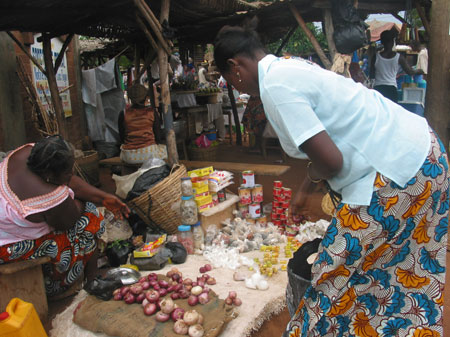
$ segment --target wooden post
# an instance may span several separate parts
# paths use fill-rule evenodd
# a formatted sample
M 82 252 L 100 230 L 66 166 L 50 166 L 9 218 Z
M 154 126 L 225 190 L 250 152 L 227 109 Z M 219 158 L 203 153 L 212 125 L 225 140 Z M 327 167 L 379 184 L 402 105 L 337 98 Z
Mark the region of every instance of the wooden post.
M 11 32 L 7 31 L 6 32 L 8 35 L 28 57 L 39 70 L 46 76 L 47 76 L 46 72 L 39 63 L 31 54 L 23 45 Z
M 160 109 L 164 119 L 164 125 L 169 165 L 172 165 L 178 163 L 179 159 L 177 150 L 175 133 L 173 129 L 173 117 L 171 107 L 170 91 L 168 77 L 168 56 L 165 49 L 160 41 L 158 39 L 158 48 L 157 52 L 160 76 L 161 98 L 161 102 Z M 161 0 L 160 22 L 162 22 L 169 19 L 170 5 L 170 0 Z
M 428 20 L 425 14 L 425 12 L 423 8 L 420 4 L 418 0 L 415 0 L 415 6 L 426 32 L 429 37 L 431 36 L 431 28 Z M 433 19 L 434 21 L 434 16 Z
M 327 39 L 328 47 L 332 61 L 337 53 L 337 49 L 334 42 L 333 36 L 334 32 L 334 28 L 332 18 L 331 10 L 329 9 L 324 9 L 323 12 L 324 15 L 325 33 Z
M 66 124 L 62 102 L 57 85 L 56 76 L 53 65 L 51 45 L 51 41 L 50 36 L 46 33 L 42 33 L 43 41 L 43 54 L 45 66 L 49 89 L 51 94 L 51 98 L 54 109 L 55 112 L 59 130 L 60 133 L 63 138 L 68 140 L 67 135 Z
M 432 127 L 439 135 L 447 151 L 449 150 L 449 143 L 450 137 L 449 133 L 450 123 L 450 56 L 450 36 L 449 32 L 450 14 L 450 1 L 432 1 L 431 18 L 432 16 L 429 51 L 428 82 L 427 88 L 425 112 L 425 116 Z
M 330 69 L 331 67 L 331 63 L 324 53 L 317 40 L 306 24 L 296 7 L 291 3 L 289 3 L 289 7 L 296 20 L 309 39 L 318 55 L 320 59 L 326 68 L 326 69 Z
M 68 35 L 63 44 L 60 51 L 58 56 L 55 62 L 54 70 L 55 74 L 58 72 L 59 67 L 61 64 L 64 57 L 65 52 L 72 39 L 74 35 L 73 33 L 72 33 Z
M 296 26 L 295 26 L 291 28 L 283 39 L 275 54 L 276 56 L 280 56 L 280 54 L 283 48 L 289 40 L 292 35 L 294 32 L 296 28 Z
M 239 118 L 236 105 L 235 98 L 233 92 L 233 90 L 231 84 L 227 83 L 228 94 L 230 101 L 230 102 L 232 109 L 234 120 L 236 131 L 236 144 L 238 145 L 242 145 L 242 136 L 241 131 Z M 232 134 L 230 134 L 230 139 L 232 136 Z

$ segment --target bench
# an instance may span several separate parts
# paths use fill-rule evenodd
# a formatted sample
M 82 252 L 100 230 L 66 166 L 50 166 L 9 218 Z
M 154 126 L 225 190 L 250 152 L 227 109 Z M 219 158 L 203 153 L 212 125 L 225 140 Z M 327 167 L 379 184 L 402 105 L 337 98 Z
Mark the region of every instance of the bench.
M 180 164 L 185 165 L 187 169 L 195 169 L 199 168 L 212 166 L 216 169 L 229 171 L 232 172 L 240 172 L 248 170 L 252 170 L 256 175 L 279 176 L 283 174 L 289 170 L 291 166 L 283 165 L 259 164 L 244 163 L 228 162 L 206 161 L 194 161 L 180 160 Z M 118 157 L 111 157 L 113 158 L 104 159 L 99 161 L 99 164 L 103 166 L 121 166 L 139 168 L 141 164 L 129 164 L 125 163 Z
M 45 289 L 42 269 L 42 265 L 50 261 L 50 257 L 41 257 L 36 259 L 12 262 L 0 265 L 0 287 L 2 294 L 0 297 L 0 312 L 4 310 L 11 299 L 17 297 L 24 301 L 32 303 L 39 316 L 40 320 L 43 322 L 47 319 L 48 311 L 48 304 Z

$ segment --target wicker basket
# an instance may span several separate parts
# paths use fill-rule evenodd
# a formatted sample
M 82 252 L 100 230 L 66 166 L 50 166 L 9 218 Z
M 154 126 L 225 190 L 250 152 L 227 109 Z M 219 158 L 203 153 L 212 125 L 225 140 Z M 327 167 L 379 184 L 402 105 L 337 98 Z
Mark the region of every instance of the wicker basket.
M 84 151 L 84 156 L 82 157 L 76 158 L 76 163 L 81 171 L 82 176 L 87 179 L 87 182 L 95 186 L 100 186 L 99 173 L 99 157 L 97 151 Z
M 178 211 L 172 209 L 172 205 L 181 199 L 181 194 L 180 179 L 188 174 L 184 165 L 174 165 L 169 176 L 168 176 L 144 193 L 128 202 L 128 206 L 133 209 L 144 222 L 148 225 L 155 223 L 169 234 L 175 234 L 179 225 L 181 225 L 181 221 Z
M 220 146 L 209 146 L 211 147 L 203 148 L 199 148 L 189 147 L 188 152 L 189 150 L 189 156 L 190 160 L 199 161 L 215 161 L 217 157 L 218 147 Z

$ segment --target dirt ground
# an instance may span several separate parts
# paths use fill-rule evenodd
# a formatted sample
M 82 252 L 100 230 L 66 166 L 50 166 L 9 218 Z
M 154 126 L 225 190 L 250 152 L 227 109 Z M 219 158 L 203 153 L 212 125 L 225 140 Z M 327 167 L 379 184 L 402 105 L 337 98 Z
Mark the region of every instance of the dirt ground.
M 216 161 L 249 163 L 248 169 L 251 170 L 251 164 L 258 164 L 289 165 L 290 169 L 285 173 L 279 177 L 269 176 L 256 176 L 256 183 L 264 185 L 264 203 L 272 202 L 271 197 L 272 185 L 274 180 L 281 180 L 284 186 L 290 187 L 294 192 L 298 187 L 306 173 L 306 161 L 287 157 L 287 162 L 282 162 L 281 148 L 278 150 L 274 149 L 268 150 L 268 157 L 266 161 L 259 151 L 250 151 L 247 146 L 242 146 L 230 145 L 228 141 L 221 144 L 219 152 Z M 253 334 L 253 337 L 273 337 L 280 336 L 290 318 L 286 310 L 279 315 L 264 324 L 260 331 Z M 321 202 L 324 192 L 318 191 L 308 198 L 308 203 L 307 207 L 311 214 L 316 220 L 321 218 L 328 219 L 330 217 L 323 213 L 321 206 Z M 59 301 L 49 303 L 49 313 L 48 320 L 43 324 L 48 332 L 51 328 L 51 320 L 60 312 L 61 312 L 70 304 L 73 296 Z M 100 175 L 101 189 L 114 193 L 115 189 L 115 184 L 111 177 L 111 170 L 108 168 L 100 168 Z M 230 187 L 231 191 L 236 193 L 241 179 L 235 174 L 235 184 Z M 444 331 L 450 331 L 450 320 L 444 321 Z M 445 301 L 444 308 L 445 312 L 449 312 L 449 301 Z M 450 288 L 445 289 L 445 298 L 450 298 Z M 450 253 L 447 253 L 447 265 L 450 265 Z M 447 273 L 447 279 L 450 285 L 450 273 Z M 179 151 L 181 158 L 183 151 Z

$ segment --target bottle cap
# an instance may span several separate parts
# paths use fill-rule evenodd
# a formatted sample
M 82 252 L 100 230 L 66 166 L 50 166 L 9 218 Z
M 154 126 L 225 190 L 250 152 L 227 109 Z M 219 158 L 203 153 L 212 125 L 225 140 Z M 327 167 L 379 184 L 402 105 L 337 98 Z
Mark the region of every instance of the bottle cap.
M 190 229 L 191 229 L 189 225 L 181 225 L 179 226 L 178 227 L 178 231 L 184 232 L 186 231 L 190 231 Z
M 182 195 L 181 200 L 188 200 L 194 197 L 192 196 L 183 196 Z
M 196 222 L 198 223 L 192 225 L 192 227 L 195 227 L 201 225 L 201 221 Z
M 181 180 L 191 180 L 191 178 L 189 177 L 182 177 Z

